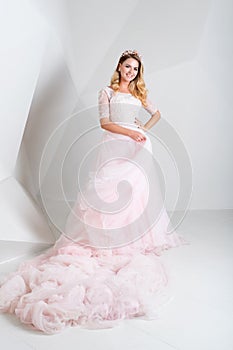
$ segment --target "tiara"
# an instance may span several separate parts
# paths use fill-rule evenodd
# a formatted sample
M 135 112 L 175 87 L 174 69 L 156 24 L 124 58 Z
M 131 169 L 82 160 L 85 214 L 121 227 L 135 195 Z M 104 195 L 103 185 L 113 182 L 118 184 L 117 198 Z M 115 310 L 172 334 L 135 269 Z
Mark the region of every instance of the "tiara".
M 143 56 L 139 54 L 138 51 L 134 50 L 128 50 L 124 51 L 121 55 L 121 57 L 124 57 L 125 55 L 132 54 L 138 56 L 138 57 L 141 61 L 142 57 Z

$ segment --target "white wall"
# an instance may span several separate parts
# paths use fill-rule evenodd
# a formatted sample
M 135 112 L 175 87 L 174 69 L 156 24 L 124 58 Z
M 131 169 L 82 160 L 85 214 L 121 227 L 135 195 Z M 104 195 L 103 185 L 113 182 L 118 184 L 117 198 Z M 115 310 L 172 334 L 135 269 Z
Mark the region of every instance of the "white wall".
M 11 0 L 0 3 L 0 78 L 0 195 L 1 219 L 0 242 L 0 263 L 5 260 L 12 259 L 29 251 L 37 251 L 46 247 L 54 241 L 54 237 L 42 211 L 31 194 L 34 194 L 33 179 L 33 171 L 34 162 L 30 162 L 27 153 L 29 149 L 33 148 L 35 137 L 30 139 L 30 143 L 27 148 L 22 140 L 25 133 L 25 128 L 38 80 L 42 61 L 51 33 L 49 27 L 30 0 L 16 1 Z
M 10 176 L 13 172 L 23 133 L 40 69 L 41 60 L 47 39 L 46 26 L 43 20 L 33 8 L 28 1 L 24 0 L 20 2 L 12 1 L 2 2 L 0 14 L 0 55 L 1 59 L 0 70 L 1 83 L 0 84 L 0 94 L 1 98 L 0 111 L 1 118 L 0 139 L 0 179 Z
M 233 141 L 232 137 L 233 123 L 232 102 L 233 72 L 232 68 L 233 50 L 232 34 L 233 30 L 233 2 L 228 0 L 220 1 L 216 0 L 210 4 L 200 36 L 198 45 L 191 59 L 167 67 L 151 74 L 148 81 L 151 87 L 156 80 L 157 92 L 153 94 L 159 99 L 161 110 L 167 119 L 178 132 L 190 156 L 193 170 L 193 192 L 191 209 L 211 209 L 232 208 L 233 204 L 232 185 L 233 172 L 232 157 Z

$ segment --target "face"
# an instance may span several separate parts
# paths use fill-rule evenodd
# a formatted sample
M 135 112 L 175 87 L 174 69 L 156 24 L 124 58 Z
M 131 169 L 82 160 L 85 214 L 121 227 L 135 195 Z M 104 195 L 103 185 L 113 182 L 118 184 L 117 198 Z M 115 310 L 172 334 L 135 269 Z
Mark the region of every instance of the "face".
M 131 81 L 137 76 L 139 67 L 139 63 L 136 59 L 132 58 L 127 58 L 124 62 L 120 64 L 118 69 L 120 73 L 121 77 L 121 80 L 123 80 L 127 82 L 129 82 Z

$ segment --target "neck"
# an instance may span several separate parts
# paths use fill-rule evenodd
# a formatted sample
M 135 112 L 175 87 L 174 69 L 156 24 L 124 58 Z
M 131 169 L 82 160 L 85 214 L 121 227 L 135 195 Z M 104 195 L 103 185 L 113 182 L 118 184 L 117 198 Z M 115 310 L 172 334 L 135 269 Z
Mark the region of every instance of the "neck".
M 125 81 L 121 81 L 119 85 L 119 89 L 122 90 L 127 90 L 128 92 L 129 88 L 129 83 Z

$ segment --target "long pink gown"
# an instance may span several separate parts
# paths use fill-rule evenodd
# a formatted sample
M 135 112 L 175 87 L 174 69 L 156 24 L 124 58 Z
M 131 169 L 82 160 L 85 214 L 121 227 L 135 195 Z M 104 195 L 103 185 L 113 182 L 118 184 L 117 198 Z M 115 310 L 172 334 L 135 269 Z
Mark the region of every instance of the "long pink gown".
M 125 135 L 104 131 L 100 143 L 94 171 L 90 172 L 85 188 L 79 192 L 74 205 L 68 216 L 64 232 L 51 248 L 42 254 L 20 264 L 17 270 L 4 277 L 0 289 L 0 311 L 14 314 L 28 327 L 50 334 L 58 333 L 68 326 L 80 326 L 88 328 L 104 328 L 113 326 L 123 319 L 136 317 L 146 319 L 158 318 L 160 308 L 172 298 L 168 291 L 168 275 L 160 257 L 163 250 L 190 243 L 174 231 L 168 233 L 169 218 L 164 207 L 149 135 L 134 123 L 142 106 L 141 101 L 128 93 L 114 93 L 110 87 L 106 87 L 99 91 L 99 118 L 108 117 L 115 123 L 141 132 L 147 137 L 145 142 L 137 142 Z M 157 110 L 148 99 L 147 112 L 151 115 Z

